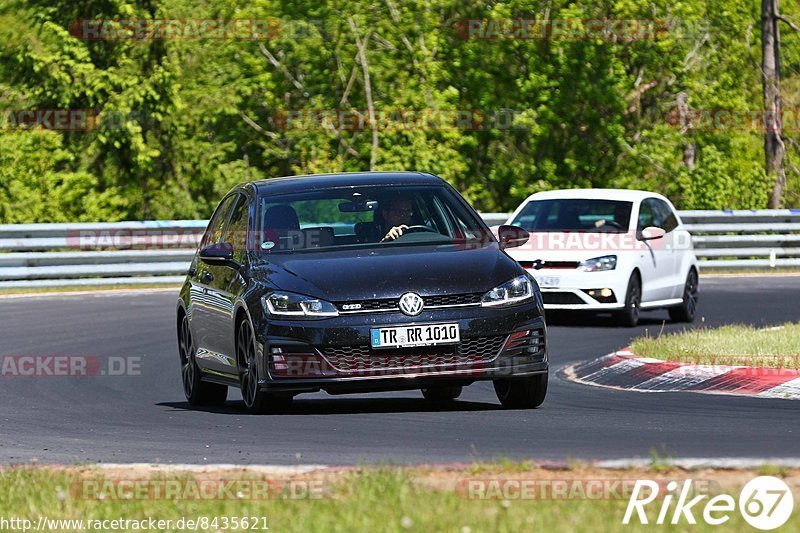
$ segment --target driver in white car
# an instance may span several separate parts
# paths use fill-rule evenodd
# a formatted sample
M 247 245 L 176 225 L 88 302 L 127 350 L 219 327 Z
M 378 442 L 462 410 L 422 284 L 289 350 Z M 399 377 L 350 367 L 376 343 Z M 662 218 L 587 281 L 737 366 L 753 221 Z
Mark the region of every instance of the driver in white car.
M 386 226 L 391 228 L 381 240 L 383 242 L 398 239 L 408 227 L 414 213 L 411 200 L 405 197 L 394 197 L 388 205 L 382 209 L 382 213 Z
M 627 230 L 629 225 L 631 210 L 631 205 L 629 204 L 619 204 L 614 207 L 614 216 L 612 220 L 600 219 L 595 223 L 595 227 L 599 228 L 615 230 Z

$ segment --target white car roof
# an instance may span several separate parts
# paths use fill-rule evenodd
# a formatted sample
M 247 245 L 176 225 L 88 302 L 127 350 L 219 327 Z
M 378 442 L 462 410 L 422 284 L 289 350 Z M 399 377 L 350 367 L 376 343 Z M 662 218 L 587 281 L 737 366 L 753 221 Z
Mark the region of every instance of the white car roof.
M 597 188 L 593 189 L 563 189 L 539 192 L 527 197 L 526 202 L 532 200 L 557 199 L 602 199 L 637 202 L 649 197 L 654 197 L 666 200 L 668 199 L 657 193 L 639 190 L 621 189 L 606 189 Z

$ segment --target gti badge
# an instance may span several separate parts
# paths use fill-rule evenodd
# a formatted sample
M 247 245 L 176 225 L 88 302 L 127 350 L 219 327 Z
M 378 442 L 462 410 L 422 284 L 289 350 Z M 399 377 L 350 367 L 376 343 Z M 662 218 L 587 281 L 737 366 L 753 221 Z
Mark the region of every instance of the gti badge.
M 400 310 L 405 314 L 411 316 L 419 315 L 423 308 L 423 300 L 417 293 L 409 292 L 401 296 L 399 303 Z

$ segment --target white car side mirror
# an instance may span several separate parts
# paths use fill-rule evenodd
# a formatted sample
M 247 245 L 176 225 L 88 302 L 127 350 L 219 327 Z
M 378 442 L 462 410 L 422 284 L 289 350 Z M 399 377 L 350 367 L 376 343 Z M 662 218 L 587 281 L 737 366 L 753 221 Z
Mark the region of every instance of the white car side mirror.
M 638 236 L 639 240 L 646 241 L 659 239 L 663 238 L 666 232 L 663 228 L 652 226 L 648 226 L 642 230 Z

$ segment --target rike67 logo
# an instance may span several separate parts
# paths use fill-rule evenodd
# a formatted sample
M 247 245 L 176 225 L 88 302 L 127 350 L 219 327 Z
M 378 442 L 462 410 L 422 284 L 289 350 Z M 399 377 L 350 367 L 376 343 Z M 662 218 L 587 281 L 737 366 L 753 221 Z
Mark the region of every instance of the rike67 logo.
M 709 525 L 720 525 L 729 521 L 732 513 L 738 509 L 745 521 L 753 527 L 762 530 L 773 530 L 786 523 L 793 511 L 793 495 L 788 485 L 780 479 L 770 476 L 760 476 L 748 482 L 739 494 L 738 503 L 733 496 L 725 494 L 716 495 L 701 504 L 710 495 L 702 494 L 689 499 L 692 492 L 692 480 L 685 480 L 680 489 L 677 481 L 668 483 L 655 524 L 670 523 L 674 525 L 683 522 L 690 524 L 697 524 L 695 512 Z M 622 523 L 629 524 L 635 512 L 640 524 L 648 524 L 648 517 L 644 508 L 659 498 L 659 484 L 650 480 L 637 480 L 630 497 Z

